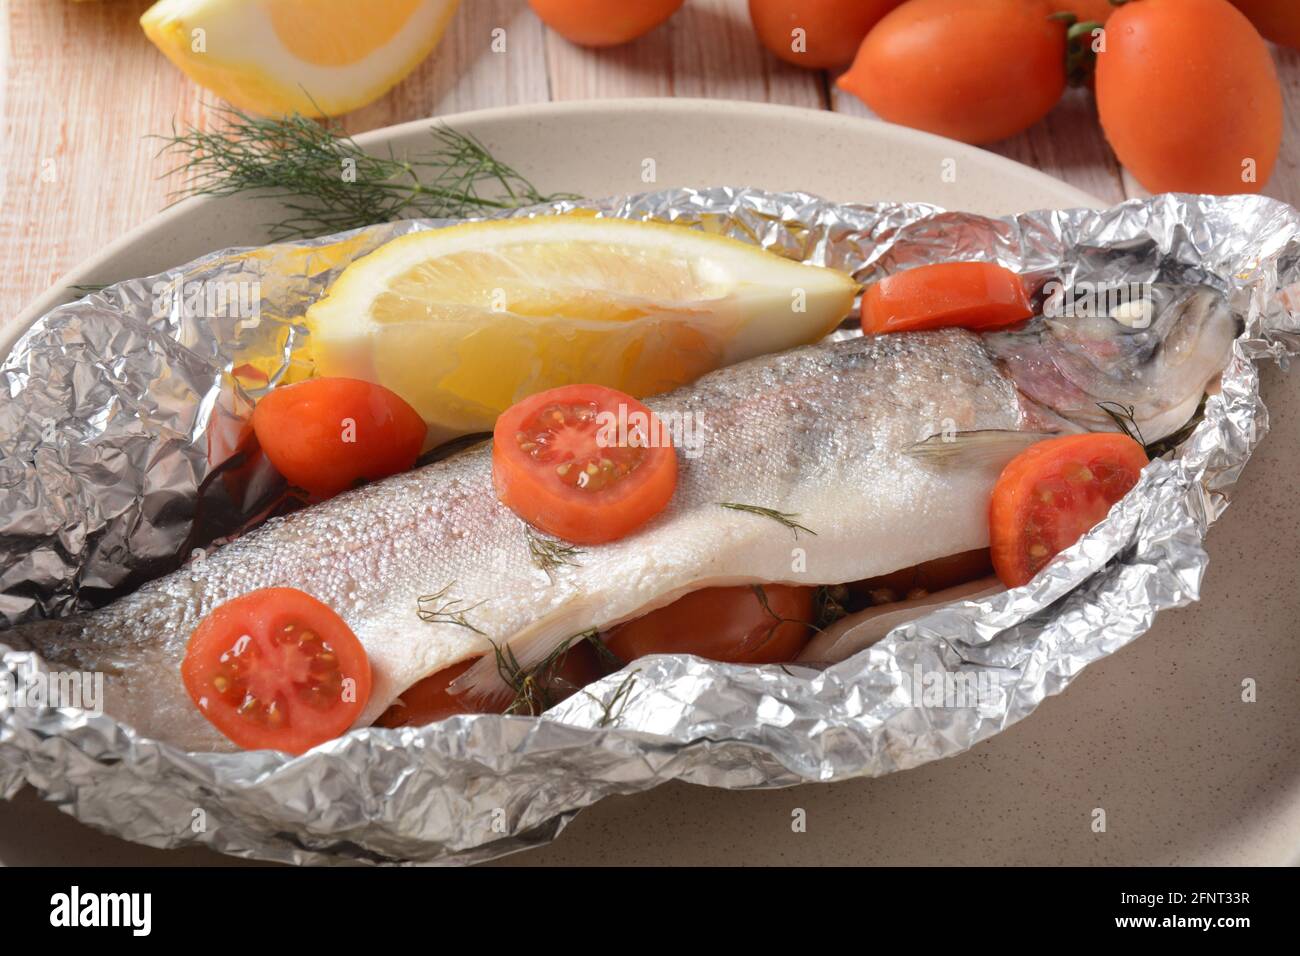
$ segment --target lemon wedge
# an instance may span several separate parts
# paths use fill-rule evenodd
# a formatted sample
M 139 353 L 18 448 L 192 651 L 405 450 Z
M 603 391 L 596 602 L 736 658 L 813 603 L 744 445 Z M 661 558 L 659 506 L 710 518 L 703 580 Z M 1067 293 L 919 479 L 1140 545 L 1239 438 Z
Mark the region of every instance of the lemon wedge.
M 241 109 L 267 115 L 280 115 L 296 111 L 308 116 L 337 115 L 374 101 L 403 78 L 435 48 L 460 0 L 180 0 L 161 0 L 146 11 L 140 21 L 146 35 L 177 66 L 191 78 Z
M 316 374 L 366 379 L 396 391 L 422 414 L 430 428 L 430 444 L 492 428 L 497 416 L 521 398 L 547 388 L 578 382 L 602 384 L 642 397 L 683 385 L 712 370 L 751 357 L 815 341 L 831 331 L 851 309 L 858 285 L 845 273 L 792 261 L 747 243 L 674 225 L 572 215 L 552 215 L 461 224 L 397 238 L 348 266 L 306 316 Z

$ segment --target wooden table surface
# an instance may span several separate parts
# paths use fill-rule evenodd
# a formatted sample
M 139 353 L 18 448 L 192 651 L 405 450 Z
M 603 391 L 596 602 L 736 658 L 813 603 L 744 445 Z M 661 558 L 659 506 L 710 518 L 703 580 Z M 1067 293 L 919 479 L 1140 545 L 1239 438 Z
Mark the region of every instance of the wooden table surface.
M 163 208 L 169 188 L 166 165 L 147 136 L 168 131 L 172 124 L 210 124 L 215 99 L 183 76 L 146 39 L 136 23 L 147 0 L 0 0 L 5 13 L 0 31 L 0 168 L 4 173 L 0 217 L 0 320 L 6 321 L 74 264 Z M 692 0 L 666 25 L 630 45 L 598 52 L 573 46 L 540 23 L 523 0 L 465 0 L 436 52 L 383 99 L 344 118 L 347 129 L 358 132 L 399 122 L 484 107 L 545 101 L 634 96 L 671 96 L 755 100 L 869 115 L 860 102 L 835 90 L 830 76 L 785 65 L 760 48 L 749 23 L 745 0 Z M 1099 129 L 1089 94 L 1073 90 L 1046 120 L 1024 134 L 992 147 L 996 152 L 1042 170 L 1106 200 L 1117 202 L 1142 191 L 1118 166 Z M 1300 206 L 1300 52 L 1276 50 L 1288 106 L 1288 128 L 1282 159 L 1266 192 Z M 507 53 L 488 51 L 493 29 L 507 30 Z

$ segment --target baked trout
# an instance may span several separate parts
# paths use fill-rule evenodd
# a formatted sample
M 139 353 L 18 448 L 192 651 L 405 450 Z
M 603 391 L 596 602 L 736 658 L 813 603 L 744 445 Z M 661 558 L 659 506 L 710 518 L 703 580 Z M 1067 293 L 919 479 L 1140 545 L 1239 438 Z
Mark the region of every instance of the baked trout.
M 625 540 L 583 548 L 566 563 L 543 569 L 534 560 L 535 532 L 495 498 L 488 443 L 273 521 L 103 609 L 74 618 L 19 627 L 3 639 L 34 648 L 57 665 L 106 673 L 106 711 L 146 735 L 199 751 L 233 747 L 190 702 L 179 674 L 193 628 L 217 605 L 255 589 L 283 585 L 305 591 L 336 610 L 364 644 L 373 668 L 374 689 L 357 725 L 369 725 L 416 681 L 468 658 L 486 655 L 458 681 L 469 694 L 500 686 L 491 644 L 507 645 L 525 668 L 537 664 L 568 638 L 637 617 L 698 588 L 754 583 L 831 584 L 858 580 L 989 545 L 987 505 L 999 469 L 1016 452 L 1045 433 L 1110 427 L 1097 402 L 1127 406 L 1149 442 L 1182 426 L 1226 362 L 1238 325 L 1221 297 L 1211 290 L 1156 287 L 1145 324 L 1129 312 L 1079 321 L 1036 319 L 1021 331 L 982 336 L 959 330 L 863 337 L 822 343 L 737 364 L 646 402 L 663 421 L 689 423 L 695 446 L 679 454 L 679 486 L 666 510 Z M 422 620 L 420 598 L 436 594 L 447 613 Z

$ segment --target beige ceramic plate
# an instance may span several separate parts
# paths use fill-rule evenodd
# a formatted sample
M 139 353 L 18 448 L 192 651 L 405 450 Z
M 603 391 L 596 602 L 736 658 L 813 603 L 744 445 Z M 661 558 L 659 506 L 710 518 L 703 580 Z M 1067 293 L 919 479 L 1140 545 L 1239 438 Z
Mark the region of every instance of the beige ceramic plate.
M 1300 518 L 1291 502 L 1300 459 L 1300 397 L 1293 383 L 1264 372 L 1275 427 L 1237 487 L 1233 506 L 1210 535 L 1211 566 L 1199 605 L 1161 616 L 1153 630 L 1129 648 L 1087 670 L 1065 695 L 1048 701 L 1029 719 L 962 756 L 884 778 L 772 791 L 728 792 L 671 784 L 644 795 L 608 799 L 579 815 L 554 845 L 510 858 L 504 864 L 917 863 L 1230 864 L 1291 862 L 1300 843 L 1300 592 L 1293 581 L 1300 562 Z M 1064 183 L 994 155 L 910 130 L 823 112 L 718 101 L 629 100 L 545 105 L 477 112 L 446 118 L 529 175 L 542 190 L 571 190 L 593 196 L 685 185 L 729 184 L 814 192 L 841 201 L 918 200 L 992 215 L 1098 203 Z M 49 307 L 65 300 L 67 286 L 156 273 L 218 247 L 262 243 L 275 209 L 245 200 L 201 200 L 185 204 L 155 219 L 69 274 L 7 330 L 13 336 Z M 0 804 L 0 863 L 205 863 L 220 859 L 206 850 L 155 851 L 95 834 L 27 794 L 12 804 Z M 429 124 L 419 121 L 359 137 L 370 148 L 417 149 Z M 1241 682 L 1250 676 L 1258 683 L 1258 702 L 1241 702 Z M 1106 809 L 1107 832 L 1093 832 L 1094 808 Z M 645 159 L 655 160 L 657 182 L 640 179 Z M 806 832 L 791 831 L 794 810 L 806 811 Z M 946 161 L 955 161 L 953 182 L 940 176 Z

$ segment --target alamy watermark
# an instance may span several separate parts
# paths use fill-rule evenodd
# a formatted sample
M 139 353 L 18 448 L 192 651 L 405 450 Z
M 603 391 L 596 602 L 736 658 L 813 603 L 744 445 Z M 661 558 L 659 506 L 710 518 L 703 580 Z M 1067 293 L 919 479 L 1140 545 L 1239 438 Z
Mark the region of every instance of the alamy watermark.
M 47 707 L 58 708 L 78 708 L 98 716 L 103 714 L 104 694 L 104 674 L 100 672 L 71 672 L 53 671 L 32 673 L 20 681 L 11 671 L 0 671 L 0 707 L 39 709 Z
M 1151 323 L 1152 283 L 1135 282 L 1121 283 L 1096 283 L 1083 281 L 1067 286 L 1058 280 L 1051 280 L 1042 288 L 1045 297 L 1042 313 L 1047 318 L 1073 318 L 1104 317 L 1113 319 L 1131 327 L 1144 328 Z
M 910 670 L 901 670 L 901 688 L 910 706 L 932 708 L 999 708 L 1005 695 L 996 672 L 986 668 L 958 671 L 923 669 L 918 661 Z
M 619 404 L 617 411 L 601 410 L 596 416 L 596 444 L 600 447 L 679 447 L 687 458 L 698 458 L 702 453 L 704 421 L 701 415 L 688 411 L 670 411 L 649 416 L 639 409 L 629 409 L 626 404 Z
M 260 316 L 261 291 L 259 280 L 207 280 L 186 282 L 177 277 L 156 281 L 151 288 L 154 318 L 164 318 L 171 315 L 194 319 L 234 318 L 255 324 Z

